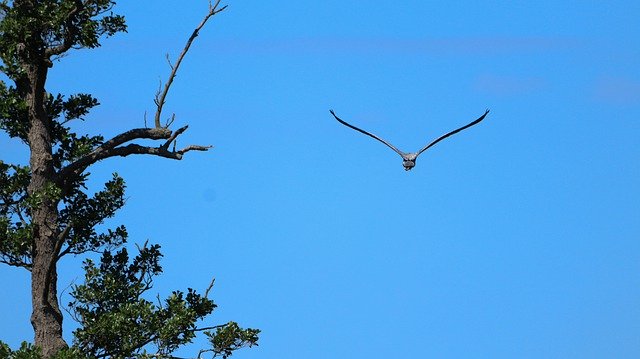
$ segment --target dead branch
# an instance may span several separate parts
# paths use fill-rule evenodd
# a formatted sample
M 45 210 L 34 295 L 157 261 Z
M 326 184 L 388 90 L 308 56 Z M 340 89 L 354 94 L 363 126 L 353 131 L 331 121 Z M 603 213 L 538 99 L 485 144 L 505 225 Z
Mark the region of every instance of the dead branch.
M 47 269 L 44 286 L 43 287 L 44 293 L 48 293 L 52 278 L 52 274 L 55 269 L 55 265 L 59 258 L 59 254 L 62 248 L 63 243 L 73 227 L 73 222 L 70 221 L 61 232 L 57 236 L 55 245 L 54 249 L 54 253 L 51 257 L 51 259 Z M 48 297 L 47 296 L 43 296 L 43 299 Z
M 180 65 L 194 40 L 198 36 L 199 32 L 211 17 L 224 10 L 227 6 L 218 7 L 221 0 L 216 0 L 214 4 L 209 3 L 209 9 L 206 15 L 190 36 L 175 64 L 171 64 L 167 54 L 167 60 L 170 64 L 171 72 L 169 78 L 162 91 L 158 90 L 154 100 L 157 107 L 155 118 L 155 128 L 146 128 L 146 112 L 145 116 L 145 128 L 136 128 L 122 133 L 105 142 L 89 153 L 77 159 L 60 170 L 57 177 L 57 183 L 64 188 L 74 178 L 86 170 L 90 165 L 107 158 L 119 156 L 123 157 L 135 154 L 141 154 L 154 155 L 172 159 L 181 160 L 184 154 L 190 151 L 206 151 L 214 146 L 190 145 L 179 150 L 175 150 L 175 142 L 178 137 L 187 130 L 188 126 L 184 126 L 175 131 L 171 131 L 168 127 L 174 122 L 175 114 L 168 120 L 165 126 L 161 125 L 160 119 L 169 89 L 175 78 Z M 163 144 L 157 147 L 140 145 L 132 142 L 140 139 L 161 140 L 166 140 Z M 173 142 L 173 150 L 168 149 Z
M 207 14 L 201 22 L 192 33 L 174 65 L 171 64 L 167 54 L 167 61 L 169 61 L 171 72 L 162 92 L 158 91 L 155 97 L 154 101 L 157 107 L 155 118 L 155 127 L 160 128 L 162 127 L 160 118 L 166 99 L 169 90 L 175 78 L 181 63 L 195 38 L 198 36 L 200 31 L 211 17 L 227 8 L 226 5 L 218 9 L 218 7 L 221 0 L 216 0 L 215 4 L 209 3 L 209 10 Z
M 208 296 L 215 283 L 215 278 L 212 278 L 211 282 L 210 283 L 205 292 L 204 297 L 207 298 L 208 298 Z
M 173 133 L 168 139 L 161 147 L 162 148 L 166 150 L 167 148 L 168 150 L 169 145 L 176 140 L 177 137 L 187 130 L 188 126 L 189 125 L 186 125 L 184 126 L 173 132 Z
M 21 267 L 31 271 L 32 265 L 33 264 L 28 263 L 24 260 L 14 256 L 9 256 L 5 254 L 3 254 L 3 258 L 0 258 L 0 263 L 15 267 Z

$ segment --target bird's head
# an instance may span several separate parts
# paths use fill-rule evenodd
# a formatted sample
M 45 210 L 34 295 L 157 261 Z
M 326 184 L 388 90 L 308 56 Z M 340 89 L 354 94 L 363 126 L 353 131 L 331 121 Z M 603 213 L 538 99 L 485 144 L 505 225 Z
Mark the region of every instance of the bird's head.
M 403 165 L 405 169 L 405 171 L 409 171 L 415 166 L 418 154 L 416 153 L 403 153 L 402 155 L 403 161 Z
M 415 165 L 415 160 L 403 160 L 403 165 L 405 169 L 405 171 L 410 171 Z

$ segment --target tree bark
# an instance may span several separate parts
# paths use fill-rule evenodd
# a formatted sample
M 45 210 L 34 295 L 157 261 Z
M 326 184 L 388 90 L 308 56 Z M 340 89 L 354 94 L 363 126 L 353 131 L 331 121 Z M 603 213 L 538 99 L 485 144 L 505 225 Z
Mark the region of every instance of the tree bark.
M 28 188 L 28 194 L 32 199 L 42 195 L 42 201 L 32 209 L 31 217 L 33 228 L 32 287 L 31 285 L 32 303 L 32 310 L 31 321 L 35 334 L 35 345 L 41 348 L 44 357 L 49 358 L 61 349 L 68 346 L 62 337 L 62 323 L 63 319 L 57 299 L 57 274 L 56 269 L 57 255 L 56 251 L 58 211 L 57 207 L 59 200 L 45 195 L 44 190 L 54 183 L 55 175 L 52 152 L 51 129 L 51 124 L 45 108 L 45 84 L 48 67 L 44 62 L 38 65 L 30 65 L 27 70 L 28 82 L 27 103 L 29 111 L 30 127 L 28 137 L 30 152 L 31 179 Z

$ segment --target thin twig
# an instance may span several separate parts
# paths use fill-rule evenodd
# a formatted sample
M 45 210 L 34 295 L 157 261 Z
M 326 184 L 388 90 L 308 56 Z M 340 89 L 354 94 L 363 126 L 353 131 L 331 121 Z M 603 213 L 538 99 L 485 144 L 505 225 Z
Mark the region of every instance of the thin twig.
M 228 323 L 224 324 L 218 325 L 213 326 L 200 328 L 196 328 L 191 330 L 193 332 L 198 332 L 215 329 L 223 328 L 229 325 L 228 324 Z
M 212 349 L 201 349 L 198 353 L 197 359 L 201 359 L 201 356 L 203 353 L 215 351 Z
M 172 152 L 174 153 L 181 158 L 181 156 L 187 152 L 192 151 L 207 151 L 215 146 L 210 145 L 206 146 L 198 145 L 190 145 L 180 150 Z
M 90 152 L 70 163 L 57 172 L 56 184 L 66 190 L 70 187 L 71 181 L 81 175 L 90 165 L 110 157 L 135 155 L 140 154 L 153 155 L 177 160 L 181 160 L 186 152 L 193 151 L 206 151 L 214 146 L 190 145 L 176 151 L 176 138 L 185 131 L 186 126 L 173 133 L 169 128 L 175 120 L 175 114 L 162 126 L 160 119 L 169 89 L 175 78 L 180 65 L 192 43 L 208 20 L 216 14 L 224 10 L 227 6 L 218 7 L 221 0 L 217 0 L 213 5 L 210 0 L 208 13 L 192 33 L 175 64 L 170 64 L 172 70 L 168 80 L 163 89 L 161 80 L 155 96 L 154 101 L 157 107 L 154 120 L 154 128 L 147 128 L 146 111 L 144 117 L 145 128 L 138 128 L 124 132 L 101 144 Z M 166 140 L 164 144 L 157 147 L 144 146 L 130 142 L 141 139 Z M 173 150 L 169 151 L 170 144 L 173 143 Z
M 172 133 L 170 137 L 167 140 L 161 147 L 161 148 L 166 150 L 172 142 L 176 140 L 176 138 L 188 129 L 188 125 L 185 125 Z
M 167 120 L 167 124 L 166 122 L 165 128 L 169 128 L 171 125 L 175 120 L 175 113 L 173 113 L 170 119 Z
M 22 211 L 20 207 L 20 203 L 18 202 L 14 202 L 16 203 L 13 203 L 15 208 L 14 212 L 16 213 L 19 219 L 23 226 L 28 226 L 28 224 L 23 215 L 22 216 Z
M 71 281 L 68 286 L 63 289 L 60 294 L 58 300 L 60 304 L 62 301 L 62 297 L 67 290 L 73 286 L 77 278 L 77 277 Z M 70 309 L 67 308 L 67 306 L 62 306 L 63 310 L 65 310 L 76 322 L 81 324 L 81 322 L 74 313 L 72 313 Z
M 226 9 L 226 5 L 218 9 L 218 6 L 221 0 L 217 0 L 213 6 L 210 2 L 209 5 L 209 11 L 201 22 L 192 33 L 177 60 L 173 66 L 170 65 L 172 70 L 162 92 L 158 91 L 154 100 L 156 104 L 157 108 L 155 116 L 155 124 L 156 128 L 161 128 L 161 123 L 160 118 L 166 99 L 169 90 L 175 78 L 181 63 L 195 38 L 199 35 L 199 32 L 210 18 L 216 14 Z
M 55 268 L 55 264 L 59 259 L 59 254 L 66 237 L 67 237 L 71 230 L 73 226 L 73 222 L 71 220 L 59 234 L 56 239 L 53 253 L 51 254 L 51 258 L 48 266 L 45 278 L 45 282 L 43 288 L 43 294 L 44 292 L 43 300 L 47 300 L 52 278 L 52 274 Z
M 170 59 L 170 55 L 167 53 L 165 56 L 168 64 L 171 69 L 175 68 L 174 67 L 173 64 L 172 64 Z
M 15 267 L 21 267 L 31 271 L 32 265 L 25 262 L 25 260 L 20 259 L 14 256 L 9 256 L 8 255 L 7 259 L 0 259 L 0 263 Z M 6 254 L 3 254 L 3 256 L 7 256 Z
M 204 297 L 207 298 L 208 298 L 208 296 L 215 283 L 215 276 L 211 281 L 205 292 Z

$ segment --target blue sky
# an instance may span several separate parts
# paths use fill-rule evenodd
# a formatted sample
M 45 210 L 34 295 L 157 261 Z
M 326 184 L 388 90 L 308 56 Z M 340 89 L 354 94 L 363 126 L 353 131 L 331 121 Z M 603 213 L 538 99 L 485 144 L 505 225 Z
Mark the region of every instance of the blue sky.
M 259 348 L 237 353 L 237 358 L 472 358 L 634 358 L 640 356 L 640 47 L 639 1 L 584 2 L 410 1 L 325 1 L 319 2 L 291 1 L 234 1 L 203 30 L 178 75 L 164 112 L 176 112 L 176 126 L 191 125 L 178 144 L 211 144 L 216 147 L 209 153 L 191 153 L 181 162 L 148 157 L 108 160 L 92 168 L 94 189 L 117 171 L 128 183 L 128 204 L 109 225 L 126 224 L 133 243 L 148 240 L 163 245 L 165 274 L 158 278 L 153 294 L 190 287 L 204 290 L 213 275 L 218 279 L 212 296 L 220 306 L 210 323 L 234 320 L 263 330 Z M 118 4 L 118 11 L 128 17 L 129 32 L 104 41 L 101 49 L 74 52 L 55 65 L 49 80 L 49 92 L 92 92 L 102 103 L 77 130 L 112 135 L 143 124 L 144 111 L 153 113 L 153 94 L 169 72 L 164 53 L 175 59 L 190 32 L 206 12 L 207 2 L 144 1 Z M 7 291 L 1 297 L 0 337 L 14 346 L 31 338 L 28 272 L 0 266 L 0 277 Z M 328 112 L 331 107 L 344 119 L 384 137 L 405 151 L 414 151 L 441 134 L 476 119 L 487 107 L 492 110 L 484 122 L 438 144 L 420 157 L 415 170 L 404 172 L 400 157 L 381 144 L 337 123 Z M 0 145 L 3 160 L 26 161 L 26 148 L 2 135 Z M 81 278 L 79 257 L 62 262 L 60 289 Z M 195 356 L 200 343 L 179 353 Z M 74 325 L 67 317 L 67 338 Z

